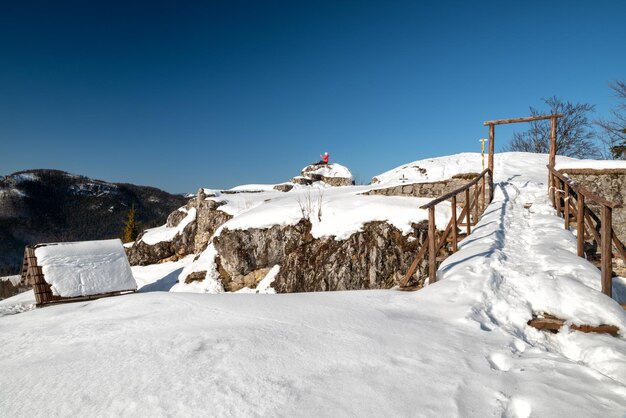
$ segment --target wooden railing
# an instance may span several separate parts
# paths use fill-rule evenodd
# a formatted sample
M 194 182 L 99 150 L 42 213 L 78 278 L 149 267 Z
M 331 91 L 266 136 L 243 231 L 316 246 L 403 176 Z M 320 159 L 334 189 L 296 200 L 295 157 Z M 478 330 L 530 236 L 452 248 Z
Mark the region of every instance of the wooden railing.
M 490 188 L 489 202 L 486 202 L 485 193 L 486 176 L 489 175 L 489 185 L 493 184 L 491 171 L 488 167 L 467 184 L 431 201 L 419 208 L 428 210 L 428 237 L 426 242 L 422 243 L 416 257 L 400 284 L 400 288 L 406 288 L 411 278 L 420 264 L 428 253 L 429 285 L 436 281 L 437 262 L 444 261 L 438 255 L 445 245 L 450 241 L 451 253 L 457 252 L 459 238 L 458 226 L 465 226 L 465 236 L 470 235 L 472 226 L 476 225 L 479 217 L 484 211 L 487 205 L 491 200 L 493 193 Z M 451 218 L 446 228 L 438 237 L 435 221 L 435 209 L 438 204 L 449 200 L 451 204 Z M 465 203 L 458 218 L 457 216 L 457 196 L 464 193 Z M 474 187 L 473 199 L 471 195 L 471 187 Z
M 584 245 L 586 240 L 592 239 L 600 249 L 601 260 L 600 264 L 602 293 L 612 297 L 612 262 L 613 254 L 612 247 L 614 246 L 620 258 L 626 262 L 626 249 L 615 233 L 612 226 L 612 210 L 622 206 L 607 200 L 593 193 L 581 185 L 566 177 L 548 164 L 551 183 L 549 191 L 551 201 L 556 209 L 558 215 L 564 217 L 565 229 L 569 230 L 572 220 L 576 221 L 577 239 L 577 255 L 585 258 L 585 250 Z M 594 202 L 600 209 L 600 215 L 595 214 L 588 206 L 589 201 Z

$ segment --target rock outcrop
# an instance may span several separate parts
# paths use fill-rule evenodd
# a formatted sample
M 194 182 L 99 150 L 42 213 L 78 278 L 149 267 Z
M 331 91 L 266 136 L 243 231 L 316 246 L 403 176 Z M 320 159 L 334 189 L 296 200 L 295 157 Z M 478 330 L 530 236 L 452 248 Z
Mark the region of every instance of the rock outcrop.
M 346 167 L 339 164 L 331 163 L 333 164 L 312 164 L 306 167 L 301 171 L 301 175 L 293 178 L 291 182 L 298 184 L 302 184 L 306 185 L 321 181 L 331 186 L 337 187 L 354 185 L 354 180 L 350 170 Z
M 378 221 L 365 224 L 361 231 L 355 233 L 345 240 L 336 240 L 333 236 L 314 238 L 311 234 L 311 223 L 303 219 L 298 224 L 285 226 L 276 225 L 265 229 L 229 230 L 225 228 L 213 242 L 219 255 L 216 259 L 220 279 L 226 291 L 235 291 L 247 286 L 253 288 L 275 264 L 282 266 L 272 286 L 278 293 L 388 288 L 397 285 L 414 259 L 419 244 L 426 239 L 427 227 L 425 222 L 413 226 L 415 231 L 407 235 L 388 223 Z M 413 278 L 424 277 L 426 265 L 419 268 Z
M 201 188 L 196 197 L 188 202 L 184 210 L 178 209 L 169 215 L 165 227 L 176 228 L 186 216 L 188 209 L 196 208 L 196 219 L 187 225 L 169 241 L 162 241 L 151 245 L 141 240 L 143 235 L 139 236 L 134 245 L 126 251 L 131 265 L 146 265 L 169 261 L 174 261 L 190 254 L 198 254 L 206 248 L 210 239 L 218 228 L 233 217 L 218 209 L 224 202 L 209 200 Z

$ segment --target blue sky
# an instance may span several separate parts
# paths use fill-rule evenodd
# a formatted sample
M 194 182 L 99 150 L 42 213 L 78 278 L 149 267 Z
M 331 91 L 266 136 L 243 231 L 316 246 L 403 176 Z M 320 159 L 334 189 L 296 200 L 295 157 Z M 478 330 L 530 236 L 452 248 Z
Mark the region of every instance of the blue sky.
M 266 1 L 174 2 L 34 2 L 24 1 L 0 4 L 0 174 L 31 168 L 55 168 L 102 179 L 156 186 L 172 192 L 194 191 L 199 187 L 231 187 L 242 183 L 284 182 L 326 150 L 333 160 L 349 166 L 360 181 L 406 162 L 429 157 L 479 149 L 479 138 L 488 135 L 483 120 L 527 116 L 529 106 L 540 107 L 542 97 L 556 95 L 566 100 L 596 104 L 596 117 L 604 116 L 616 102 L 608 85 L 613 80 L 626 78 L 626 1 L 426 2 L 379 1 L 281 2 Z M 496 150 L 509 140 L 514 128 L 497 127 Z

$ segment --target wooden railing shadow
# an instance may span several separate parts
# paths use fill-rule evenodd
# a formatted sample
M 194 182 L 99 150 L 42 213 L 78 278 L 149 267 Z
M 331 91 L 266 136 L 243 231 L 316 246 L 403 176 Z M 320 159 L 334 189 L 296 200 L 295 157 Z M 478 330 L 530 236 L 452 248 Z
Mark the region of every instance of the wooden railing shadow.
M 558 215 L 563 217 L 565 229 L 569 230 L 572 222 L 576 222 L 577 238 L 577 254 L 581 257 L 586 257 L 585 242 L 590 241 L 600 250 L 600 261 L 602 293 L 612 297 L 612 269 L 613 247 L 620 258 L 626 262 L 626 248 L 616 235 L 612 225 L 612 210 L 622 206 L 614 202 L 609 201 L 593 193 L 581 185 L 575 182 L 550 166 L 548 166 L 552 186 L 550 186 L 549 192 L 551 201 L 556 210 Z M 590 201 L 600 208 L 599 216 L 591 210 L 588 204 Z M 591 255 L 595 255 L 593 249 Z
M 489 184 L 493 185 L 492 172 L 488 167 L 470 182 L 444 195 L 432 200 L 419 208 L 428 210 L 428 237 L 426 242 L 422 243 L 416 257 L 400 283 L 400 290 L 415 290 L 424 286 L 424 278 L 419 278 L 416 284 L 409 286 L 410 281 L 418 267 L 428 255 L 428 273 L 429 284 L 436 282 L 436 274 L 438 265 L 447 257 L 439 254 L 449 242 L 451 254 L 458 250 L 458 243 L 462 238 L 471 234 L 471 227 L 476 225 L 479 217 L 491 201 L 492 191 L 492 186 L 486 203 L 486 176 L 489 175 Z M 436 230 L 435 211 L 437 205 L 450 199 L 451 209 L 451 218 L 445 230 L 440 232 Z M 465 204 L 457 217 L 457 203 L 459 194 L 464 194 Z M 459 234 L 459 226 L 465 227 L 465 234 Z M 474 190 L 473 197 L 471 192 L 472 186 Z

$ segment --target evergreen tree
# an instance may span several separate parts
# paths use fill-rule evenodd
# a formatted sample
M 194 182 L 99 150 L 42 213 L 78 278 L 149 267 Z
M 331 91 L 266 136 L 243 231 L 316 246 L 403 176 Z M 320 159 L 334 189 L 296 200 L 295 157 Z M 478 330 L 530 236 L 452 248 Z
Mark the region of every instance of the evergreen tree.
M 135 241 L 138 235 L 139 229 L 137 223 L 135 219 L 136 212 L 134 202 L 129 211 L 125 225 L 123 233 L 123 242 L 125 243 Z

